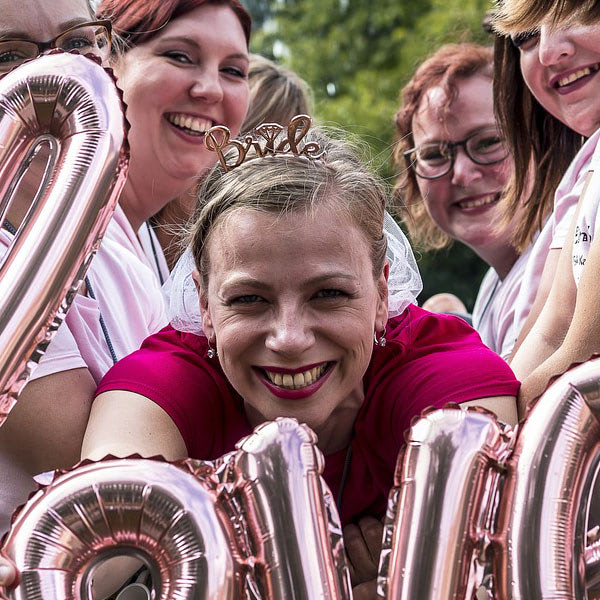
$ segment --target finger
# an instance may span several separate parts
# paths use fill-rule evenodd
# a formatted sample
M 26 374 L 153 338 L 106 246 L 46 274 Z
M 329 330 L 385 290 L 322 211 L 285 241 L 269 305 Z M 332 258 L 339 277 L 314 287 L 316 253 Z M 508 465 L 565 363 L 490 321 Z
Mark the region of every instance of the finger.
M 2 556 L 0 556 L 0 586 L 7 587 L 14 583 L 16 576 L 16 570 L 12 563 Z
M 360 584 L 353 588 L 353 600 L 376 600 L 377 596 L 376 583 L 376 579 Z
M 351 582 L 355 585 L 369 580 L 376 576 L 377 572 L 377 564 L 374 564 L 371 554 L 367 546 L 360 527 L 356 525 L 352 524 L 344 527 L 344 542 L 348 558 L 353 569 L 351 572 Z
M 364 517 L 359 522 L 361 533 L 373 562 L 378 565 L 382 545 L 383 531 L 383 523 L 379 520 L 373 517 Z

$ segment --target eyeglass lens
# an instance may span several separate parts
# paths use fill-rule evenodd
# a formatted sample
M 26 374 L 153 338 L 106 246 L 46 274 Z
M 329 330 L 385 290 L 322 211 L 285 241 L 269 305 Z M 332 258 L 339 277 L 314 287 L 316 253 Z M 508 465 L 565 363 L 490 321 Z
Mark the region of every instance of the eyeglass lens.
M 56 38 L 50 46 L 67 51 L 76 50 L 83 54 L 90 53 L 95 54 L 105 61 L 110 55 L 110 36 L 107 28 L 102 25 L 83 25 L 68 30 Z M 40 47 L 37 43 L 25 40 L 0 40 L 0 72 L 6 72 L 26 61 L 37 57 L 40 53 Z
M 503 160 L 507 155 L 507 149 L 503 139 L 498 130 L 494 128 L 480 131 L 461 142 L 450 143 L 446 142 L 426 144 L 416 149 L 414 157 L 414 167 L 418 175 L 431 178 L 440 177 L 449 172 L 452 166 L 457 146 L 462 146 L 470 159 L 477 164 L 484 165 L 494 164 Z

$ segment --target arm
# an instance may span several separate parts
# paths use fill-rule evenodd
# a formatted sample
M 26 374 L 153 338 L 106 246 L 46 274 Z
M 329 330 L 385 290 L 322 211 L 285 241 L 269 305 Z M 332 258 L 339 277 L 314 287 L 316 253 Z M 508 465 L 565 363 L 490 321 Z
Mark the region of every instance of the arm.
M 461 406 L 466 408 L 473 406 L 484 408 L 494 413 L 499 420 L 514 427 L 518 422 L 516 398 L 513 396 L 497 396 L 495 397 L 483 398 L 462 403 Z
M 519 400 L 525 404 L 530 402 L 546 390 L 550 379 L 565 372 L 573 363 L 586 361 L 595 353 L 600 352 L 600 314 L 598 310 L 598 291 L 600 283 L 600 244 L 594 239 L 586 262 L 576 294 L 572 319 L 563 341 L 548 358 L 543 361 L 524 381 Z M 572 281 L 572 271 L 569 264 L 570 281 Z
M 122 391 L 110 391 L 99 395 L 94 401 L 84 439 L 81 454 L 82 458 L 98 460 L 109 454 L 122 457 L 137 453 L 146 457 L 161 455 L 167 460 L 171 461 L 187 457 L 187 450 L 179 430 L 166 412 L 151 400 L 137 393 Z
M 539 286 L 533 304 L 520 332 L 508 360 L 511 365 L 514 357 L 533 326 L 537 320 L 549 295 L 553 280 L 557 270 L 561 249 L 555 248 L 551 248 L 548 253 L 541 276 Z
M 123 391 L 111 391 L 98 395 L 93 404 L 81 451 L 82 458 L 99 460 L 108 455 L 123 457 L 137 453 L 146 457 L 161 455 L 169 461 L 187 457 L 187 448 L 176 426 L 166 412 L 156 404 L 147 398 L 135 393 Z M 104 598 L 114 593 L 136 572 L 141 565 L 136 559 L 120 557 L 114 559 L 99 569 L 93 582 L 94 598 Z
M 511 366 L 517 378 L 523 381 L 544 361 L 558 349 L 563 341 L 569 328 L 574 310 L 577 292 L 572 271 L 572 257 L 574 233 L 581 205 L 585 194 L 584 190 L 575 213 L 572 219 L 567 236 L 567 241 L 560 252 L 555 275 L 546 301 L 536 321 L 511 361 Z
M 84 368 L 77 368 L 39 378 L 27 384 L 5 423 L 0 429 L 0 452 L 24 467 L 32 475 L 60 467 L 67 468 L 78 462 L 84 433 L 96 385 L 88 370 Z

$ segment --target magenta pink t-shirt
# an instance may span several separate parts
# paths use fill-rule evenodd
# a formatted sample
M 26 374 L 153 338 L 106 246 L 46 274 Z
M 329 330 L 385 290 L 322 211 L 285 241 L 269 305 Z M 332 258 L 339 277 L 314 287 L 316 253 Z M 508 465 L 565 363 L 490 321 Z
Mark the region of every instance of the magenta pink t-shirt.
M 435 315 L 411 305 L 404 313 L 388 322 L 386 347 L 375 347 L 372 359 L 364 378 L 365 400 L 355 422 L 350 466 L 343 492 L 341 513 L 342 523 L 346 524 L 366 515 L 382 518 L 385 512 L 397 456 L 404 443 L 404 433 L 410 426 L 411 420 L 429 406 L 441 407 L 449 402 L 460 403 L 487 397 L 517 394 L 519 385 L 507 364 L 482 343 L 477 333 L 459 318 L 445 315 Z M 154 401 L 169 414 L 183 436 L 190 458 L 215 459 L 232 450 L 239 439 L 251 433 L 252 429 L 246 418 L 242 399 L 229 384 L 217 360 L 207 359 L 207 338 L 166 328 L 146 339 L 140 350 L 117 363 L 101 381 L 97 394 L 113 390 L 125 390 L 140 394 Z M 346 449 L 326 457 L 324 478 L 337 498 L 347 453 Z

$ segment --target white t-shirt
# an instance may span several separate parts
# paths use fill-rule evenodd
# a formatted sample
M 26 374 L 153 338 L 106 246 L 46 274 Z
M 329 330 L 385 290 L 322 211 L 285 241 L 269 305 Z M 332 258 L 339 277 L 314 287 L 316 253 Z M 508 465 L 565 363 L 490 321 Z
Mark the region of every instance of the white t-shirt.
M 588 169 L 594 169 L 594 175 L 584 201 L 578 214 L 574 236 L 572 257 L 573 273 L 576 285 L 579 285 L 584 266 L 599 225 L 600 213 L 598 209 L 600 202 L 600 144 L 598 144 L 600 129 L 586 142 L 585 148 L 593 154 Z
M 484 277 L 478 293 L 472 315 L 473 325 L 487 346 L 506 360 L 510 356 L 519 332 L 515 330 L 515 309 L 520 293 L 524 272 L 532 247 L 519 257 L 505 278 L 501 280 L 494 269 L 490 268 Z
M 118 207 L 108 227 L 100 248 L 88 271 L 88 276 L 96 296 L 97 300 L 78 294 L 75 298 L 66 317 L 32 375 L 31 380 L 55 373 L 76 368 L 87 367 L 97 384 L 113 362 L 99 319 L 101 313 L 118 359 L 138 349 L 144 339 L 167 324 L 165 306 L 158 279 L 147 260 L 133 230 L 121 208 Z M 0 489 L 0 536 L 8 527 L 9 519 L 16 506 L 25 501 L 28 493 L 34 488 L 33 481 L 6 457 L 0 454 L 0 471 L 2 478 Z M 13 237 L 2 228 L 0 232 L 0 256 L 4 255 Z
M 549 217 L 534 243 L 526 265 L 524 271 L 520 294 L 515 309 L 515 330 L 517 337 L 524 325 L 536 296 L 547 257 L 550 249 L 562 249 L 572 220 L 574 216 L 577 204 L 584 187 L 598 133 L 597 131 L 583 146 L 573 160 L 561 181 L 555 193 L 553 213 Z
M 170 274 L 166 259 L 162 248 L 153 228 L 147 220 L 139 230 L 137 235 L 147 259 L 162 285 L 166 282 Z

